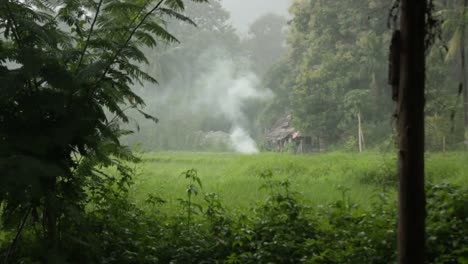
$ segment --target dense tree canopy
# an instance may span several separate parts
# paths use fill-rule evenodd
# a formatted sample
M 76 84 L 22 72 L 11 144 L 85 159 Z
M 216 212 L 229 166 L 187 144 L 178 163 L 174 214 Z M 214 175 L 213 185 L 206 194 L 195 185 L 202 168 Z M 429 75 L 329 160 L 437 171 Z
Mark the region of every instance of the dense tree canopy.
M 17 223 L 21 223 L 20 233 L 25 222 L 32 217 L 38 228 L 37 240 L 45 237 L 43 261 L 49 263 L 62 262 L 61 256 L 68 253 L 61 252 L 65 220 L 68 231 L 80 222 L 78 215 L 85 213 L 85 206 L 90 196 L 89 190 L 98 190 L 111 183 L 118 183 L 116 179 L 102 172 L 98 167 L 116 166 L 125 179 L 131 175 L 129 169 L 120 159 L 135 159 L 128 148 L 120 145 L 119 136 L 129 133 L 120 129 L 118 123 L 129 121 L 124 109 L 131 108 L 137 109 L 146 119 L 158 120 L 140 110 L 145 102 L 130 89 L 134 83 L 156 83 L 155 79 L 141 69 L 139 65 L 149 62 L 141 49 L 145 47 L 152 48 L 161 43 L 178 42 L 164 27 L 165 19 L 172 18 L 194 24 L 194 22 L 180 13 L 184 10 L 184 2 L 176 0 L 144 1 L 114 1 L 110 0 L 90 1 L 57 1 L 53 4 L 48 1 L 17 1 L 9 0 L 0 2 L 0 29 L 2 33 L 0 40 L 0 172 L 0 200 L 3 212 L 2 219 L 10 229 Z
M 270 13 L 260 17 L 250 25 L 247 39 L 244 42 L 244 46 L 247 54 L 252 61 L 255 72 L 261 76 L 280 58 L 283 56 L 286 50 L 286 20 L 284 17 Z
M 389 115 L 391 108 L 388 89 L 386 85 L 386 68 L 387 46 L 389 39 L 385 18 L 388 11 L 388 4 L 383 1 L 356 1 L 350 2 L 330 1 L 296 1 L 291 8 L 293 18 L 290 23 L 289 38 L 290 51 L 282 63 L 281 70 L 286 77 L 276 81 L 270 79 L 266 83 L 276 82 L 279 89 L 275 89 L 283 99 L 283 109 L 293 112 L 296 126 L 305 132 L 321 138 L 331 143 L 341 139 L 345 141 L 354 134 L 355 120 L 357 111 L 362 111 L 368 130 L 377 130 L 383 125 L 388 128 L 391 121 L 384 121 L 384 117 Z M 378 135 L 379 131 L 371 131 L 381 140 L 383 135 Z M 272 77 L 276 79 L 278 75 L 273 68 Z
M 391 34 L 388 26 L 390 5 L 388 1 L 370 0 L 358 1 L 295 1 L 290 10 L 293 17 L 291 21 L 288 36 L 288 53 L 278 65 L 274 66 L 265 77 L 265 84 L 278 95 L 263 116 L 264 122 L 267 127 L 282 114 L 293 113 L 295 126 L 306 133 L 319 138 L 328 145 L 352 146 L 357 150 L 357 113 L 362 116 L 364 133 L 367 143 L 371 146 L 381 145 L 391 146 L 394 107 L 391 101 L 391 90 L 387 84 L 388 50 Z M 445 21 L 441 37 L 428 53 L 427 106 L 426 112 L 428 127 L 426 131 L 429 148 L 440 150 L 447 147 L 458 148 L 463 145 L 463 110 L 460 98 L 457 94 L 458 79 L 462 76 L 455 66 L 460 64 L 459 56 L 455 56 L 454 61 L 449 59 L 459 45 L 460 28 L 462 24 L 454 21 L 461 15 L 459 8 L 463 1 L 435 1 L 437 17 Z M 444 48 L 445 44 L 450 44 L 448 54 Z

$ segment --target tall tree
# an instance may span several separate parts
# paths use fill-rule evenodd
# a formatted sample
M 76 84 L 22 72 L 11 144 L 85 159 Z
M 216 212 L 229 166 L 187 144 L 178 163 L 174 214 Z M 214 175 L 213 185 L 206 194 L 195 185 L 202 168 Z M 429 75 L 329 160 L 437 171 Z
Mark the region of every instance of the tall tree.
M 401 0 L 401 38 L 395 40 L 400 47 L 399 59 L 400 63 L 400 75 L 398 98 L 398 119 L 399 149 L 398 153 L 399 161 L 399 204 L 398 247 L 400 264 L 421 264 L 425 262 L 425 203 L 424 180 L 424 119 L 425 87 L 425 53 L 427 0 Z
M 178 40 L 164 29 L 164 18 L 175 17 L 187 22 L 194 23 L 179 12 L 185 8 L 182 0 L 139 0 L 59 1 L 33 0 L 29 1 L 7 0 L 0 2 L 0 124 L 0 199 L 2 218 L 7 227 L 18 226 L 18 237 L 28 219 L 33 218 L 43 223 L 38 229 L 37 240 L 44 239 L 45 263 L 65 263 L 59 257 L 63 231 L 63 221 L 72 219 L 79 214 L 85 214 L 90 190 L 95 189 L 111 178 L 94 166 L 115 166 L 125 177 L 129 176 L 127 168 L 118 158 L 135 159 L 128 148 L 120 144 L 119 137 L 127 132 L 120 129 L 119 122 L 129 122 L 125 109 L 136 108 L 145 118 L 156 119 L 140 110 L 145 103 L 131 88 L 133 83 L 156 83 L 155 79 L 141 69 L 139 64 L 149 63 L 141 50 L 144 46 L 153 48 L 160 42 L 172 43 Z M 106 113 L 116 116 L 110 119 Z
M 285 32 L 287 23 L 285 17 L 270 13 L 262 16 L 252 23 L 249 28 L 248 36 L 244 43 L 248 54 L 252 61 L 254 70 L 257 74 L 262 75 L 280 58 L 284 55 L 286 48 L 286 36 Z
M 468 144 L 468 85 L 466 63 L 466 33 L 468 21 L 467 11 L 468 7 L 468 0 L 460 0 L 445 5 L 442 11 L 444 22 L 444 29 L 452 34 L 451 35 L 448 48 L 447 59 L 454 61 L 459 65 L 459 82 L 460 92 L 462 93 L 463 101 L 463 123 L 465 131 L 465 144 Z
M 286 89 L 289 89 L 290 108 L 295 120 L 295 127 L 328 143 L 332 144 L 345 141 L 356 142 L 355 122 L 349 122 L 349 109 L 346 95 L 354 90 L 366 90 L 369 96 L 365 99 L 371 105 L 362 111 L 366 128 L 370 134 L 380 135 L 369 138 L 370 142 L 381 142 L 389 136 L 390 124 L 388 120 L 391 115 L 391 100 L 385 94 L 385 66 L 383 62 L 386 56 L 384 47 L 389 39 L 389 34 L 386 28 L 386 20 L 382 19 L 388 11 L 385 1 L 378 0 L 372 1 L 360 0 L 358 1 L 295 1 L 291 9 L 293 17 L 290 23 L 289 43 L 290 51 L 287 56 L 292 81 Z
M 465 144 L 468 144 L 468 87 L 466 67 L 466 56 L 465 52 L 466 44 L 466 22 L 467 18 L 466 17 L 468 5 L 468 0 L 463 0 L 461 15 L 462 19 L 460 27 L 461 34 L 460 39 L 460 70 L 461 80 L 463 92 L 463 101 L 464 117 L 465 139 Z

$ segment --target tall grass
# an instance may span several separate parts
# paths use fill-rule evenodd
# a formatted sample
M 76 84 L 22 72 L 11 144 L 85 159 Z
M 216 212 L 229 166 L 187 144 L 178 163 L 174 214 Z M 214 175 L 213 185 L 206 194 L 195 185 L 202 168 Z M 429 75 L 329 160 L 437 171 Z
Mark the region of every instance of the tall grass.
M 190 169 L 195 169 L 202 180 L 204 191 L 218 193 L 223 199 L 227 207 L 233 209 L 244 209 L 252 207 L 267 197 L 267 191 L 260 189 L 262 182 L 259 176 L 262 172 L 271 171 L 274 177 L 278 179 L 290 179 L 292 184 L 291 188 L 301 193 L 303 198 L 311 205 L 317 205 L 329 203 L 340 198 L 345 190 L 352 201 L 365 207 L 370 205 L 381 191 L 387 192 L 391 197 L 395 197 L 397 181 L 396 171 L 397 161 L 396 156 L 390 153 L 384 154 L 375 152 L 363 153 L 343 153 L 339 152 L 301 156 L 288 154 L 270 153 L 264 153 L 257 155 L 244 155 L 228 153 L 196 153 L 175 152 L 171 153 L 150 153 L 142 154 L 143 161 L 139 166 L 139 172 L 133 187 L 132 198 L 139 204 L 149 194 L 161 197 L 169 201 L 166 206 L 167 211 L 176 205 L 175 201 L 185 195 L 185 188 L 186 182 L 181 173 Z M 468 153 L 430 153 L 426 155 L 426 173 L 428 181 L 435 182 L 447 181 L 464 186 L 468 186 Z

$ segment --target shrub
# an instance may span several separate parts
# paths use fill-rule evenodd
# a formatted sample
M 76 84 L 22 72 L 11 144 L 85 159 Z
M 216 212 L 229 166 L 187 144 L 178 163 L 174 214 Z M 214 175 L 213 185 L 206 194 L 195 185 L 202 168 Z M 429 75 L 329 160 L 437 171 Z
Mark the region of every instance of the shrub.
M 221 197 L 213 193 L 204 193 L 196 171 L 190 170 L 182 174 L 188 181 L 185 199 L 180 200 L 180 206 L 175 214 L 167 215 L 158 210 L 159 205 L 166 203 L 163 199 L 153 196 L 147 200 L 146 211 L 129 202 L 126 189 L 109 186 L 93 196 L 93 206 L 87 209 L 89 213 L 66 223 L 69 227 L 63 234 L 63 258 L 57 262 L 70 263 L 389 263 L 396 262 L 396 203 L 383 192 L 378 199 L 368 210 L 350 202 L 345 188 L 341 199 L 325 206 L 309 208 L 298 193 L 291 190 L 290 180 L 276 180 L 272 171 L 267 170 L 260 173 L 264 183 L 262 187 L 267 189 L 269 194 L 266 200 L 245 214 L 232 213 L 223 206 Z M 448 184 L 427 185 L 427 263 L 466 263 L 468 249 L 468 189 Z M 34 231 L 34 225 L 22 233 L 20 246 L 11 263 L 32 263 L 45 260 L 41 254 L 42 244 L 31 235 Z M 194 198 L 202 195 L 203 200 Z

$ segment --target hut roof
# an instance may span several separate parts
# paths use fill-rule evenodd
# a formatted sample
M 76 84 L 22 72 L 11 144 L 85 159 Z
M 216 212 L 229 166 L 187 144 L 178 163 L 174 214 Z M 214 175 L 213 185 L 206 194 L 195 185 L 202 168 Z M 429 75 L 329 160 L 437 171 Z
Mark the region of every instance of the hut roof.
M 276 141 L 284 139 L 289 136 L 296 132 L 295 128 L 294 128 L 290 126 L 290 122 L 292 118 L 291 115 L 287 115 L 287 116 L 280 118 L 274 125 L 270 132 L 266 134 L 266 140 L 271 141 Z

